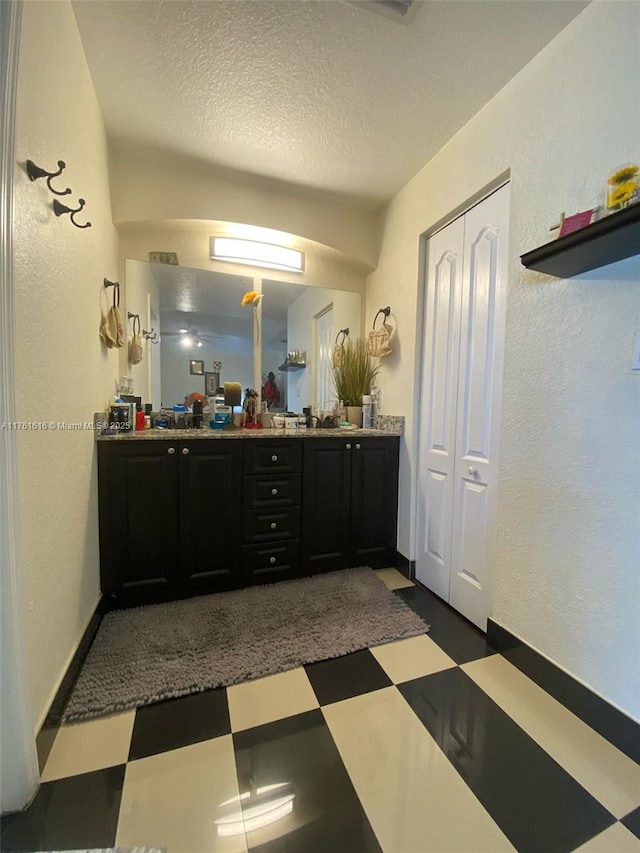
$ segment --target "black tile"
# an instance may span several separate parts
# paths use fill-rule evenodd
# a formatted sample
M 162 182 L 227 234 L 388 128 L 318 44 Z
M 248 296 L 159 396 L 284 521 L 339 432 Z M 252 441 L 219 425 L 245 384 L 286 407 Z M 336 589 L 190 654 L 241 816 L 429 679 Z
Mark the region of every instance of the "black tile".
M 539 746 L 458 667 L 402 684 L 398 688 L 463 779 L 508 838 L 520 853 L 560 853 L 573 850 L 615 822 L 614 817 L 605 809 Z
M 139 759 L 147 756 L 182 747 L 230 733 L 231 729 L 228 708 L 226 688 L 221 688 L 137 708 L 129 754 L 129 760 Z
M 487 644 L 486 635 L 457 613 L 436 596 L 426 590 L 416 587 L 395 590 L 396 594 L 412 609 L 430 625 L 429 637 L 435 642 L 458 664 L 467 663 L 494 654 L 495 650 Z
M 341 657 L 307 665 L 304 667 L 320 705 L 325 705 L 368 692 L 390 686 L 392 682 L 367 648 L 360 651 Z
M 3 817 L 1 825 L 2 850 L 6 853 L 10 851 L 40 851 L 103 848 L 114 847 L 125 769 L 125 764 L 42 784 L 33 802 L 26 811 Z
M 351 853 L 372 853 L 380 848 L 344 766 L 321 711 L 316 710 L 233 734 L 240 793 L 251 792 L 252 801 L 265 805 L 264 798 L 293 795 L 291 813 L 263 828 L 247 831 L 246 837 L 250 850 L 262 853 Z M 250 800 L 243 800 L 246 819 L 252 806 Z M 260 790 L 271 785 L 283 785 L 278 789 L 266 792 Z
M 621 823 L 637 837 L 640 838 L 640 807 L 639 807 L 621 819 Z
M 640 764 L 640 725 L 526 644 L 507 630 L 490 619 L 488 627 L 489 638 L 492 644 L 503 656 L 562 704 L 634 761 Z

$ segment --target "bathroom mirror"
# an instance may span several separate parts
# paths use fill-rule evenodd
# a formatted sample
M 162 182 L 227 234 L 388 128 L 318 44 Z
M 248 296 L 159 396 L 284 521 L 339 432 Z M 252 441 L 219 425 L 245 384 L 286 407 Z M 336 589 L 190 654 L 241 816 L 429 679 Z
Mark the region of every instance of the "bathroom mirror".
M 335 337 L 340 329 L 349 327 L 353 337 L 361 334 L 362 298 L 360 293 L 285 282 L 261 276 L 263 293 L 258 351 L 254 343 L 254 308 L 241 306 L 242 296 L 254 287 L 254 280 L 250 277 L 186 267 L 126 260 L 127 309 L 141 313 L 142 325 L 151 324 L 160 335 L 160 344 L 148 346 L 146 364 L 129 371 L 137 374 L 134 385 L 156 408 L 160 405 L 171 407 L 193 392 L 203 393 L 212 373 L 219 373 L 220 382 L 239 381 L 243 388 L 254 387 L 254 363 L 259 365 L 263 383 L 272 372 L 280 398 L 269 407 L 274 411 L 287 410 L 300 412 L 304 406 L 315 404 L 327 409 L 333 396 L 329 365 Z M 292 351 L 306 352 L 305 365 L 287 363 L 287 354 Z M 204 361 L 204 376 L 196 376 L 189 373 L 192 359 Z

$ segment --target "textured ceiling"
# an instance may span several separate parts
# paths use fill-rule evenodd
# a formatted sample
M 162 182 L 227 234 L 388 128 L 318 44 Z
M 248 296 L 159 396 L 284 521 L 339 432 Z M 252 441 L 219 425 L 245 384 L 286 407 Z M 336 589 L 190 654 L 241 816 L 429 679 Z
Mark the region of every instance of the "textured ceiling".
M 74 10 L 109 135 L 118 141 L 149 145 L 227 167 L 334 192 L 376 207 L 392 196 L 497 92 L 587 4 L 576 0 L 440 0 L 423 3 L 406 26 L 339 0 L 100 0 L 74 0 Z

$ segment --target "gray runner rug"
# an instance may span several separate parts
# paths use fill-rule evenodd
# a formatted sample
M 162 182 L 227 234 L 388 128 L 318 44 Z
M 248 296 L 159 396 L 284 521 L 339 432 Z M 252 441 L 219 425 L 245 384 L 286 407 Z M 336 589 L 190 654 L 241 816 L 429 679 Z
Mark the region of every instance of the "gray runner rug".
M 425 633 L 429 627 L 368 568 L 356 568 L 291 581 L 108 613 L 103 619 L 64 714 L 65 722 L 86 719 L 277 673 L 305 664 L 343 655 L 372 646 Z

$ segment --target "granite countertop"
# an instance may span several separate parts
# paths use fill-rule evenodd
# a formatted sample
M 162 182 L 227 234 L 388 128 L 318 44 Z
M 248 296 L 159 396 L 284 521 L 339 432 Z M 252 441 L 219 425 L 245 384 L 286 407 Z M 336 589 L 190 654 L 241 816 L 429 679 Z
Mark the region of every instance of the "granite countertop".
M 305 429 L 263 428 L 257 429 L 215 430 L 209 427 L 180 429 L 154 429 L 126 432 L 115 435 L 97 435 L 97 441 L 180 440 L 206 439 L 223 440 L 236 440 L 298 438 L 302 439 L 327 438 L 343 439 L 370 436 L 374 437 L 397 436 L 402 435 L 402 428 L 394 425 L 383 429 L 343 428 L 327 429 L 323 428 Z

